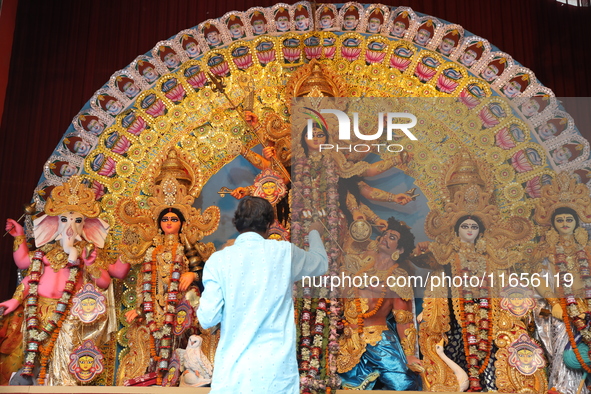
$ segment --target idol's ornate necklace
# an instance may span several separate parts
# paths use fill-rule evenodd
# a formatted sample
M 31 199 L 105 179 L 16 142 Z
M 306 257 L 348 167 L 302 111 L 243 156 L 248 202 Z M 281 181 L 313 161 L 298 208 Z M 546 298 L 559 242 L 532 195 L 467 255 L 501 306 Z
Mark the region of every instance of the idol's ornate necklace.
M 151 356 L 157 360 L 157 367 L 158 371 L 168 371 L 168 363 L 171 356 L 172 336 L 172 330 L 175 317 L 175 313 L 179 298 L 179 283 L 181 274 L 182 266 L 181 262 L 177 261 L 177 257 L 176 253 L 179 246 L 177 234 L 170 234 L 165 236 L 164 244 L 158 246 L 152 249 L 152 253 L 146 253 L 146 260 L 143 265 L 143 283 L 142 287 L 143 299 L 142 308 L 146 318 L 146 322 L 151 333 Z M 163 294 L 166 303 L 164 313 L 164 322 L 160 328 L 154 318 L 154 301 L 158 296 L 156 292 L 158 285 L 158 272 L 162 269 L 162 265 L 169 269 L 170 278 L 170 282 L 166 290 Z M 155 340 L 160 340 L 160 343 L 158 355 L 156 355 L 155 344 Z

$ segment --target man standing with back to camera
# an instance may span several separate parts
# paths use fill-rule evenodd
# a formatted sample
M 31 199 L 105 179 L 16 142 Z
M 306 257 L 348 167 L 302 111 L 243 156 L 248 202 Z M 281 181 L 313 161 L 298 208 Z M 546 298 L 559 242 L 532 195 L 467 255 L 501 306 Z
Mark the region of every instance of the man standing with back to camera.
M 292 292 L 293 283 L 303 276 L 317 276 L 325 273 L 328 268 L 328 259 L 319 232 L 323 227 L 318 221 L 310 226 L 309 241 L 309 251 L 305 251 L 285 241 L 266 240 L 267 232 L 274 220 L 274 209 L 267 200 L 257 197 L 246 197 L 240 201 L 232 221 L 240 234 L 233 245 L 213 254 L 205 265 L 203 276 L 204 289 L 197 314 L 201 326 L 207 329 L 221 322 L 221 337 L 216 352 L 211 394 L 260 393 L 299 394 L 299 377 L 296 357 L 294 311 Z

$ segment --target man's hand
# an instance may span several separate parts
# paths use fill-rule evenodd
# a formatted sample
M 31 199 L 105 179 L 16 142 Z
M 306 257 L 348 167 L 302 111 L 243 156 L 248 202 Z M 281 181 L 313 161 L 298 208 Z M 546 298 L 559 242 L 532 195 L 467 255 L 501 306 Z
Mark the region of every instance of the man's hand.
M 239 187 L 235 189 L 230 193 L 234 198 L 238 199 L 242 199 L 244 197 L 249 195 L 250 193 L 247 187 Z
M 321 222 L 320 221 L 316 221 L 311 224 L 310 223 L 309 230 L 310 232 L 314 230 L 318 231 L 321 236 L 325 230 L 325 228 Z

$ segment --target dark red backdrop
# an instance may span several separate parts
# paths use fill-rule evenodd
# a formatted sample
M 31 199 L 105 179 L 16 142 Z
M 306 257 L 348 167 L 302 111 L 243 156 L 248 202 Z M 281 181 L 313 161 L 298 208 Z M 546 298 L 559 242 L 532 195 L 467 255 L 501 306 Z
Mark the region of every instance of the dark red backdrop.
M 253 1 L 155 0 L 63 0 L 50 2 L 19 0 L 6 100 L 0 131 L 2 182 L 0 192 L 0 224 L 7 217 L 20 217 L 22 204 L 28 202 L 42 172 L 42 166 L 52 152 L 74 116 L 95 91 L 101 87 L 115 71 L 125 67 L 138 55 L 147 52 L 160 40 L 166 39 L 183 29 L 194 26 L 206 19 L 220 17 L 229 10 L 245 10 L 255 5 L 270 6 L 277 2 L 268 0 Z M 591 42 L 588 38 L 591 21 L 591 9 L 567 7 L 552 0 L 400 0 L 386 4 L 411 6 L 414 10 L 462 25 L 467 30 L 488 40 L 534 72 L 541 82 L 552 89 L 560 97 L 591 97 L 591 77 L 588 72 L 591 61 Z M 0 240 L 0 299 L 8 299 L 14 289 L 16 270 L 11 257 L 12 238 L 8 236 Z M 589 139 L 590 127 L 591 108 L 567 108 Z

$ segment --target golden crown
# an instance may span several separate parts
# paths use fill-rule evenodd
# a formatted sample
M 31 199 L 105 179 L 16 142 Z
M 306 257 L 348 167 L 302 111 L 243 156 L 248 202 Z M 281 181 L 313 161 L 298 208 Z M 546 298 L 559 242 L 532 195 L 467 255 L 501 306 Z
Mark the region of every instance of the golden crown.
M 189 211 L 195 198 L 188 194 L 187 187 L 179 182 L 172 174 L 167 173 L 159 185 L 154 185 L 154 197 L 148 198 L 148 203 L 152 212 L 153 219 L 156 219 L 162 211 L 168 208 L 175 208 L 180 210 L 186 218 L 189 216 Z
M 551 225 L 551 216 L 556 209 L 563 207 L 567 207 L 573 209 L 578 215 L 580 220 L 586 223 L 591 223 L 591 199 L 589 190 L 583 183 L 578 183 L 576 177 L 566 172 L 558 173 L 549 185 L 544 185 L 541 190 L 541 198 L 536 202 L 534 220 L 540 225 L 548 226 Z
M 72 211 L 78 212 L 88 218 L 97 218 L 101 212 L 100 205 L 95 199 L 95 195 L 93 191 L 85 185 L 81 183 L 80 177 L 75 176 L 60 186 L 55 187 L 52 191 L 50 196 L 45 205 L 44 212 L 50 216 L 57 216 L 65 212 Z
M 426 218 L 425 227 L 426 234 L 433 239 L 442 233 L 453 231 L 454 226 L 459 218 L 468 215 L 479 216 L 486 228 L 499 219 L 499 213 L 496 205 L 490 204 L 493 199 L 492 191 L 493 185 L 485 183 L 484 179 L 491 179 L 484 164 L 473 158 L 468 151 L 461 151 L 453 157 L 445 168 L 443 175 L 444 183 L 440 188 L 445 201 L 445 206 L 442 212 L 435 210 L 431 211 Z

